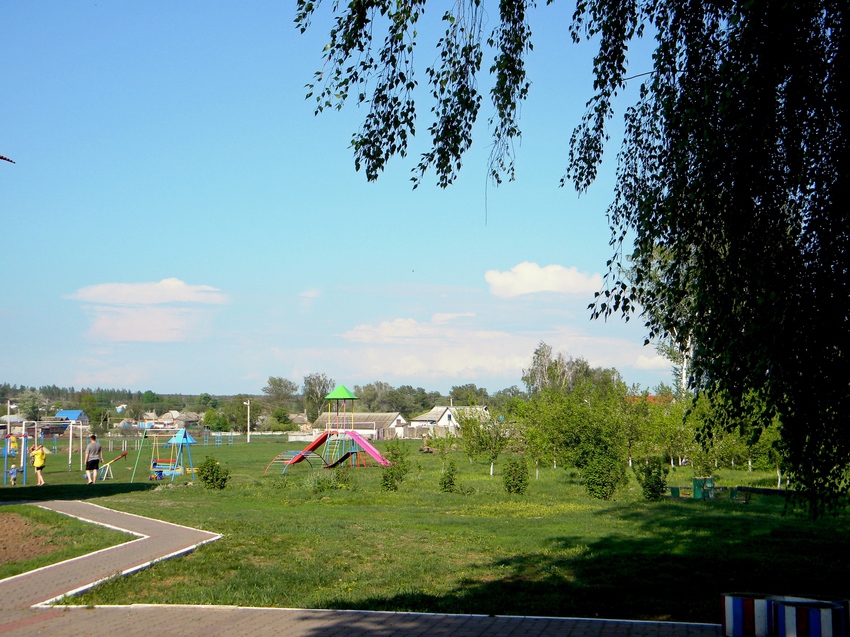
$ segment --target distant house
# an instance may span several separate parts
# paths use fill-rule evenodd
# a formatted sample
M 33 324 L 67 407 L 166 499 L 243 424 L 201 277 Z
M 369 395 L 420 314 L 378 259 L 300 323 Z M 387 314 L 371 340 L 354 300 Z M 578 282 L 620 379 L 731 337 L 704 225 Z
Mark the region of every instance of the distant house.
M 57 420 L 65 420 L 69 422 L 72 422 L 86 426 L 90 424 L 88 415 L 82 410 L 59 410 L 54 417 Z
M 290 422 L 298 426 L 300 430 L 309 429 L 310 422 L 305 413 L 292 413 L 287 415 Z
M 138 422 L 138 426 L 140 429 L 163 428 L 166 426 L 163 420 L 158 417 L 155 411 L 150 412 L 145 412 L 142 417 L 142 419 Z
M 448 433 L 459 435 L 457 420 L 458 414 L 469 415 L 475 414 L 482 418 L 487 416 L 489 412 L 486 406 L 481 407 L 477 406 L 472 407 L 464 406 L 436 406 L 427 412 L 411 419 L 407 437 L 420 438 L 430 433 L 438 437 L 443 437 Z
M 408 422 L 400 412 L 382 413 L 360 412 L 341 414 L 322 412 L 313 424 L 312 428 L 314 432 L 320 432 L 327 428 L 334 429 L 352 429 L 369 439 L 383 440 L 401 437 Z
M 160 420 L 167 426 L 171 427 L 174 426 L 180 415 L 180 412 L 176 410 L 170 410 L 165 412 L 160 416 Z
M 176 426 L 180 428 L 185 428 L 188 426 L 198 425 L 201 419 L 201 415 L 195 412 L 187 411 L 185 412 L 180 412 L 175 420 Z
M 25 421 L 23 417 L 19 415 L 11 414 L 13 415 L 8 415 L 0 416 L 0 427 L 3 431 L 2 435 L 6 435 L 7 432 L 11 432 L 15 430 L 20 431 Z M 0 445 L 2 445 L 2 441 L 0 441 Z

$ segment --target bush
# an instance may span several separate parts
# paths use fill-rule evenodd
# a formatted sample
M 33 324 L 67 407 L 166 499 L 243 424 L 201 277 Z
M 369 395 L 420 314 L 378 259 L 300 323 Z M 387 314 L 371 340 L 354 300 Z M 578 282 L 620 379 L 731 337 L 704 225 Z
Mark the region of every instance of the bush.
M 390 461 L 391 465 L 383 467 L 381 478 L 381 489 L 385 491 L 397 491 L 399 485 L 410 470 L 410 463 L 408 459 L 409 453 L 409 449 L 401 443 L 394 441 L 387 444 L 387 449 L 384 455 Z
M 526 492 L 529 482 L 529 472 L 524 458 L 512 457 L 507 463 L 503 470 L 503 480 L 505 491 L 509 494 L 516 494 L 521 495 Z
M 319 471 L 313 473 L 315 478 L 313 486 L 314 493 L 323 493 L 329 491 L 336 490 L 338 487 L 333 474 L 325 471 L 317 472 Z
M 269 431 L 277 433 L 282 432 L 291 432 L 299 430 L 299 426 L 291 421 L 282 422 L 273 417 L 268 419 L 267 424 Z
M 350 489 L 352 486 L 352 472 L 351 465 L 346 462 L 337 466 L 333 471 L 333 478 L 337 489 Z
M 614 458 L 604 455 L 599 455 L 590 459 L 582 470 L 582 476 L 586 492 L 593 498 L 605 500 L 610 500 L 619 484 L 625 475 L 621 462 Z
M 213 457 L 207 456 L 203 463 L 198 467 L 197 472 L 199 478 L 204 487 L 210 489 L 216 489 L 220 490 L 225 488 L 230 475 L 230 470 L 221 466 Z
M 348 464 L 344 463 L 331 470 L 312 470 L 305 478 L 303 484 L 304 488 L 311 490 L 316 493 L 323 493 L 334 490 L 348 489 L 352 489 L 352 475 L 351 468 Z
M 441 492 L 450 493 L 455 491 L 456 487 L 455 478 L 456 478 L 457 468 L 454 460 L 450 459 L 447 463 L 443 473 L 440 478 L 440 482 L 439 486 Z
M 660 500 L 667 487 L 666 478 L 669 472 L 669 467 L 659 458 L 652 458 L 640 467 L 633 468 L 635 474 L 638 481 L 642 488 L 643 494 L 646 499 L 652 501 Z

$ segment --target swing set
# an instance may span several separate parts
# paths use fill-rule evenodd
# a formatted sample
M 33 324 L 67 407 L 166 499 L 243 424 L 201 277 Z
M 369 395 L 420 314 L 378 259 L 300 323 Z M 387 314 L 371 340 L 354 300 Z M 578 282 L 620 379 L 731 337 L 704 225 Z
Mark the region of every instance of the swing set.
M 29 464 L 29 460 L 27 442 L 28 435 L 24 432 L 20 437 L 22 442 L 20 446 L 22 451 L 19 457 L 19 444 L 16 436 L 8 433 L 3 441 L 4 445 L 2 449 L 3 463 L 3 485 L 7 485 L 7 479 L 10 479 L 9 467 L 10 463 L 10 459 L 14 461 L 16 458 L 20 459 L 18 472 L 22 475 L 22 485 L 27 485 L 27 469 Z
M 172 483 L 176 476 L 191 473 L 192 479 L 195 479 L 194 469 L 192 461 L 190 446 L 196 442 L 184 429 L 176 429 L 168 430 L 161 429 L 153 431 L 144 429 L 136 460 L 130 482 L 134 482 L 140 459 L 144 453 L 147 441 L 150 454 L 148 480 L 164 480 L 168 477 Z

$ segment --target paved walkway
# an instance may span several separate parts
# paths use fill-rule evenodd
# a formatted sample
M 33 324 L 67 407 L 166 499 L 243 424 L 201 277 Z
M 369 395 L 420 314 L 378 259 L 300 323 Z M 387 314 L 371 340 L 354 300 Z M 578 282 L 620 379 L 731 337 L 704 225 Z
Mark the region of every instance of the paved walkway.
M 85 502 L 56 501 L 40 504 L 45 508 L 131 533 L 139 537 L 127 543 L 0 581 L 0 636 L 84 637 L 89 636 L 134 637 L 272 637 L 332 637 L 427 636 L 465 637 L 492 636 L 541 637 L 550 635 L 576 637 L 719 637 L 719 625 L 551 618 L 498 617 L 377 612 L 249 608 L 222 606 L 179 606 L 145 605 L 82 607 L 51 607 L 50 602 L 67 594 L 82 591 L 112 576 L 132 573 L 156 561 L 188 553 L 198 546 L 219 539 L 220 535 L 116 511 Z

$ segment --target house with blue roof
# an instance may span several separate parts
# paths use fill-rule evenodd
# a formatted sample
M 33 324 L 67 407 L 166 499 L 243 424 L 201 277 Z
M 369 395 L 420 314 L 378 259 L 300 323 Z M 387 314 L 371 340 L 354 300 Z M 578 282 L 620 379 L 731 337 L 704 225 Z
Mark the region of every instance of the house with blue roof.
M 62 420 L 73 421 L 83 425 L 89 425 L 89 416 L 82 410 L 60 410 L 55 415 L 55 419 Z

